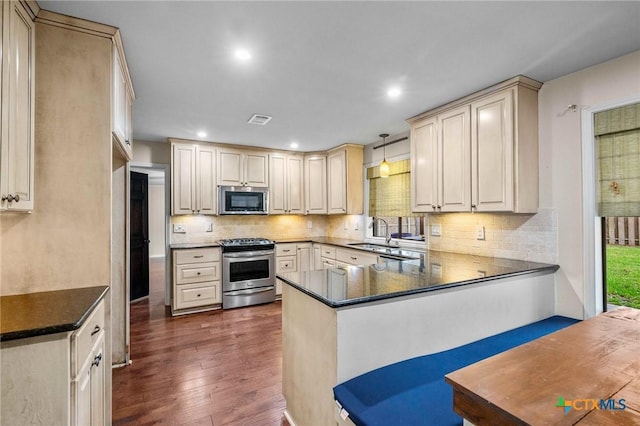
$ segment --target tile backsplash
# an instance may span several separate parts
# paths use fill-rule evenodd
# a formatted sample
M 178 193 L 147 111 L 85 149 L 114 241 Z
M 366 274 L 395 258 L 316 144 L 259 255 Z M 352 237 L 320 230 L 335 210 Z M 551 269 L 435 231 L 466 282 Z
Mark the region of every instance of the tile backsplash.
M 221 239 L 233 238 L 260 237 L 280 240 L 296 238 L 319 237 L 326 235 L 326 226 L 327 220 L 325 216 L 299 216 L 295 215 L 243 216 L 238 215 L 222 216 L 197 216 L 185 215 L 185 216 L 171 216 L 171 243 L 192 243 L 215 242 Z M 186 233 L 173 232 L 173 224 L 180 224 L 185 227 Z M 207 226 L 212 223 L 212 232 L 207 232 Z
M 428 216 L 429 226 L 440 225 L 441 229 L 441 236 L 436 236 L 429 235 L 429 248 L 433 250 L 533 261 L 549 263 L 557 263 L 558 259 L 557 246 L 557 214 L 555 209 L 539 209 L 537 214 L 498 214 L 476 213 L 455 213 L 433 214 Z M 477 230 L 479 226 L 484 228 L 485 240 L 477 240 Z

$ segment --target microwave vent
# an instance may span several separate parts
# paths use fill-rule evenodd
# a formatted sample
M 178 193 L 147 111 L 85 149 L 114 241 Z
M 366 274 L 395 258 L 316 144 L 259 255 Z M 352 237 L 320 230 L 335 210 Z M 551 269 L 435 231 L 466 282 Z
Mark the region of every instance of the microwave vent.
M 266 125 L 272 118 L 273 117 L 267 115 L 261 114 L 254 114 L 248 121 L 249 124 L 262 125 Z

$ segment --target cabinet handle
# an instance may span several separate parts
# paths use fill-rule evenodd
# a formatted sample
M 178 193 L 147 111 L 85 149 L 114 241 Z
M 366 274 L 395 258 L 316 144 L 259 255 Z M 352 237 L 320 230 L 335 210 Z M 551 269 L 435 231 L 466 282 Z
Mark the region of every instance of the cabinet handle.
M 6 201 L 8 198 L 7 196 L 3 194 L 1 198 L 2 201 Z
M 98 367 L 102 359 L 102 352 L 94 357 L 94 361 L 91 364 L 97 367 Z
M 131 143 L 128 138 L 127 140 L 126 138 L 125 142 L 127 145 L 131 145 Z
M 100 332 L 101 328 L 99 325 L 96 325 L 94 329 L 91 333 L 91 336 L 93 336 L 98 333 Z
M 434 211 L 438 208 L 434 205 L 433 204 L 432 208 Z
M 291 250 L 289 249 L 284 249 L 283 252 L 288 252 Z
M 359 258 L 352 256 L 351 257 L 352 260 L 356 260 Z
M 11 194 L 7 195 L 3 195 L 2 197 L 2 201 L 4 201 L 6 200 L 10 202 L 14 201 L 18 202 L 20 199 L 19 194 L 17 194 L 14 196 Z
M 471 207 L 472 210 L 474 210 L 478 207 L 474 204 L 472 204 Z
M 202 255 L 194 255 L 195 260 L 196 259 L 205 257 Z

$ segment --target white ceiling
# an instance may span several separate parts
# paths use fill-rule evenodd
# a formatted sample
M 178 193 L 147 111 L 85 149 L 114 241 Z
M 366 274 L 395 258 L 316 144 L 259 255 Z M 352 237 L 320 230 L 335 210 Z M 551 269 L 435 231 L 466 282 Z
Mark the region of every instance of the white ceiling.
M 98 1 L 39 1 L 41 8 L 120 27 L 136 96 L 133 112 L 134 140 L 163 141 L 168 137 L 198 139 L 197 132 L 204 129 L 208 135 L 204 140 L 287 149 L 291 141 L 298 141 L 302 151 L 320 150 L 346 142 L 367 144 L 379 140 L 378 133 L 399 134 L 409 129 L 404 119 L 520 73 L 543 82 L 640 49 L 640 1 L 623 2 L 476 2 L 328 2 Z M 232 54 L 239 45 L 252 50 L 253 58 L 247 63 L 239 63 Z M 255 113 L 271 115 L 274 119 L 265 127 L 245 123 Z M 403 95 L 391 101 L 385 94 L 391 85 L 401 86 Z

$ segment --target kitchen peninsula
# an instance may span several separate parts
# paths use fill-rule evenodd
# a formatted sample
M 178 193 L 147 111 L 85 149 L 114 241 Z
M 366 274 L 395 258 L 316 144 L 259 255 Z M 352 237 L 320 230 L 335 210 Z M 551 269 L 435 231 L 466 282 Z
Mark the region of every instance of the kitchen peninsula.
M 559 267 L 548 264 L 429 251 L 421 259 L 407 260 L 382 259 L 378 264 L 279 274 L 278 278 L 287 284 L 283 289 L 283 393 L 287 402 L 286 415 L 293 424 L 330 424 L 334 422 L 336 406 L 333 400 L 332 389 L 335 385 L 373 369 L 405 359 L 441 351 L 543 319 L 554 315 L 554 273 Z

